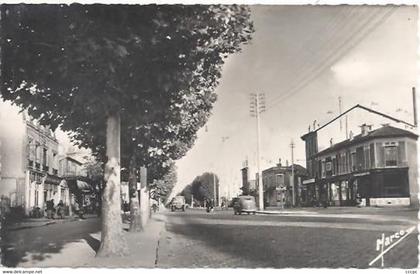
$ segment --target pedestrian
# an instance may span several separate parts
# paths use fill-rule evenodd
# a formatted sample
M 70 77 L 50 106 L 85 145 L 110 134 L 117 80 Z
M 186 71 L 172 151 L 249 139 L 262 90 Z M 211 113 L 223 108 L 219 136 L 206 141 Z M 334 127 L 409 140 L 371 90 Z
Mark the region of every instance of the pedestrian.
M 83 215 L 84 211 L 83 213 L 83 209 L 79 204 L 79 202 L 76 202 L 75 205 L 75 212 L 78 214 L 79 218 L 79 219 L 83 219 L 84 217 Z
M 52 219 L 54 218 L 53 215 L 53 207 L 54 209 L 53 199 L 52 199 L 50 200 L 49 200 L 46 202 L 47 216 L 48 219 Z
M 63 219 L 64 217 L 64 205 L 62 200 L 60 200 L 57 206 L 57 216 L 61 218 L 59 219 Z
M 212 207 L 212 202 L 210 198 L 207 198 L 206 203 L 206 211 L 209 212 L 211 211 Z
M 356 196 L 356 203 L 357 207 L 359 207 L 360 208 L 362 203 L 362 199 L 360 193 L 357 193 Z
M 55 219 L 55 215 L 56 211 L 55 213 L 54 199 L 51 199 L 51 218 L 54 219 Z

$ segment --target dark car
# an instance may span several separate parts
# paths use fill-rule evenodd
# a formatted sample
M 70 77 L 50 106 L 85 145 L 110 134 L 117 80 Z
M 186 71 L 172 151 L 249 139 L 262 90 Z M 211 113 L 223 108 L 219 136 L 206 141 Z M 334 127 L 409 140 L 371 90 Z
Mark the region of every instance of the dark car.
M 245 196 L 241 196 L 234 198 L 233 197 L 232 203 L 235 216 L 237 214 L 241 215 L 243 213 L 251 214 L 256 214 L 257 209 L 255 199 L 255 197 L 251 196 L 247 196 L 243 195 Z

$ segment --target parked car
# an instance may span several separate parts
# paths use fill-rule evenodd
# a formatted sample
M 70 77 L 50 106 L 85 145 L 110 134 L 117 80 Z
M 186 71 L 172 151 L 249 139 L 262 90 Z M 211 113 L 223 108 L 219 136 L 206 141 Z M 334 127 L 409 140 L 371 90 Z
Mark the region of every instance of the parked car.
M 172 199 L 171 206 L 171 211 L 180 210 L 185 211 L 185 197 L 183 196 L 176 196 Z
M 243 213 L 251 214 L 251 213 L 255 215 L 257 210 L 256 204 L 255 197 L 246 195 L 242 196 L 241 196 L 234 198 L 233 197 L 232 203 L 235 216 L 237 214 L 241 215 Z

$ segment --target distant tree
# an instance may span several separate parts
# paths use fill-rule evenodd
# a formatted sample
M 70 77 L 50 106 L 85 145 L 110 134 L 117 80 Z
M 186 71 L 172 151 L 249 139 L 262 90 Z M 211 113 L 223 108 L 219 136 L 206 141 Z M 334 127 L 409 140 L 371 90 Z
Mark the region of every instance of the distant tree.
M 192 188 L 191 184 L 188 184 L 188 185 L 184 187 L 182 191 L 181 190 L 180 195 L 184 196 L 187 204 L 191 204 L 193 196 L 192 198 Z
M 102 193 L 102 192 L 104 185 L 104 163 L 95 159 L 94 157 L 85 157 L 83 158 L 87 161 L 83 164 L 83 166 L 86 172 L 86 177 L 87 177 L 92 189 L 95 191 L 96 198 L 98 199 L 98 203 L 100 207 L 102 203 L 101 199 Z
M 224 57 L 240 50 L 240 45 L 250 40 L 253 29 L 248 8 L 243 6 L 181 6 L 77 5 L 1 5 L 1 96 L 28 110 L 29 115 L 54 129 L 59 126 L 65 131 L 72 132 L 72 140 L 78 145 L 91 148 L 105 162 L 104 173 L 105 186 L 103 191 L 101 244 L 97 256 L 122 255 L 127 254 L 127 246 L 123 236 L 122 222 L 120 216 L 120 147 L 121 141 L 136 151 L 127 157 L 130 164 L 132 159 L 140 163 L 152 155 L 160 155 L 163 149 L 169 151 L 170 157 L 179 157 L 189 149 L 195 140 L 197 130 L 207 119 L 215 99 L 213 93 L 220 77 Z M 130 132 L 141 139 L 126 143 L 125 135 L 120 132 Z M 194 108 L 205 110 L 193 112 Z
M 218 177 L 215 173 L 206 172 L 201 175 L 196 177 L 193 181 L 191 185 L 191 192 L 194 196 L 194 199 L 199 200 L 197 201 L 203 202 L 207 199 L 213 199 L 218 196 L 216 196 L 214 190 L 215 189 L 214 184 L 216 184 L 216 190 L 217 192 L 219 181 Z

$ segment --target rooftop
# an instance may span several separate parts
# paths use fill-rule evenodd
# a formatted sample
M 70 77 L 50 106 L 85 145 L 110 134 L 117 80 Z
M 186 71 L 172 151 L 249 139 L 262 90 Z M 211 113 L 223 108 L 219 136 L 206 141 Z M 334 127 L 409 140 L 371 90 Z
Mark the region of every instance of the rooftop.
M 271 167 L 262 171 L 264 173 L 274 171 L 274 172 L 276 171 L 287 172 L 285 171 L 291 172 L 292 166 L 292 165 L 287 166 L 283 166 L 277 165 L 278 166 Z M 298 164 L 293 164 L 295 174 L 298 175 L 306 175 L 307 173 L 306 168 Z
M 332 146 L 315 154 L 315 156 L 326 154 L 330 152 L 336 151 L 342 148 L 350 146 L 359 143 L 369 140 L 377 138 L 398 137 L 409 137 L 415 139 L 419 136 L 410 131 L 398 128 L 388 125 L 384 125 L 383 127 L 373 130 L 369 132 L 365 135 L 360 134 L 355 136 L 351 139 L 347 139 Z

